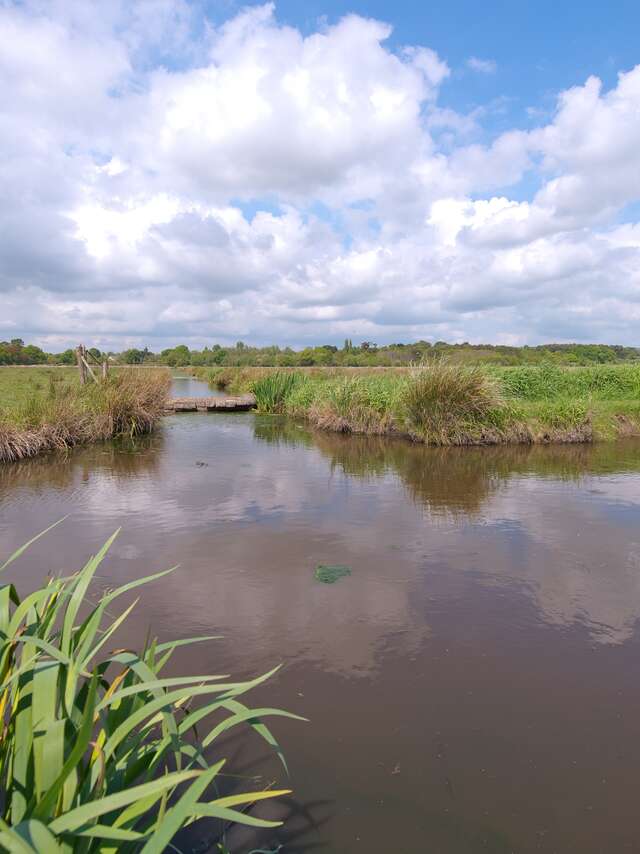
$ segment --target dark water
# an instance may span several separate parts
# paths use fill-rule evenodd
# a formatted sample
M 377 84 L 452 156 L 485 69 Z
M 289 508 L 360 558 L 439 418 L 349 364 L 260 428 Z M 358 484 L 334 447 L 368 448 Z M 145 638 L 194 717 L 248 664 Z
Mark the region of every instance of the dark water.
M 101 582 L 109 585 L 180 562 L 180 569 L 147 589 L 124 643 L 140 642 L 150 625 L 165 639 L 214 631 L 225 639 L 196 648 L 176 664 L 193 672 L 257 674 L 283 661 L 284 669 L 255 699 L 309 716 L 311 723 L 281 722 L 273 727 L 288 756 L 295 796 L 284 804 L 287 826 L 260 839 L 263 845 L 285 844 L 283 851 L 388 854 L 494 852 L 640 852 L 637 786 L 640 772 L 640 443 L 577 447 L 434 450 L 371 439 L 311 433 L 291 423 L 246 414 L 182 415 L 168 417 L 158 435 L 138 444 L 97 446 L 70 455 L 0 468 L 0 554 L 6 554 L 65 513 L 70 518 L 28 552 L 10 576 L 26 591 L 48 570 L 74 570 L 118 525 L 124 528 L 102 570 Z M 333 585 L 318 584 L 312 572 L 318 562 L 347 564 L 353 572 Z M 229 744 L 234 767 L 247 775 L 261 770 L 251 745 Z

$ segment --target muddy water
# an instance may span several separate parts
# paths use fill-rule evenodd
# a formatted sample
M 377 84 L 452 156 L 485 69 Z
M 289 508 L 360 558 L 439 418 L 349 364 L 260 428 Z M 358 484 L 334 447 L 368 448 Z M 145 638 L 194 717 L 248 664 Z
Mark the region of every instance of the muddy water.
M 118 526 L 123 528 L 98 581 L 108 586 L 180 562 L 179 570 L 148 588 L 123 643 L 140 642 L 150 625 L 164 638 L 219 632 L 225 639 L 196 648 L 175 664 L 192 672 L 255 674 L 283 661 L 285 667 L 255 701 L 289 708 L 310 718 L 310 723 L 281 722 L 275 729 L 289 760 L 294 797 L 284 804 L 287 825 L 252 842 L 289 852 L 466 854 L 470 852 L 635 852 L 640 850 L 637 793 L 640 760 L 640 644 L 636 628 L 640 611 L 640 443 L 580 447 L 432 450 L 372 439 L 313 434 L 293 424 L 247 414 L 183 415 L 168 417 L 159 433 L 145 442 L 91 447 L 68 456 L 0 467 L 0 554 L 6 554 L 65 513 L 70 518 L 27 553 L 10 577 L 25 591 L 41 580 L 44 570 L 71 570 Z M 236 772 L 272 776 L 276 765 L 260 762 L 264 751 L 256 743 L 227 745 Z M 312 574 L 318 562 L 347 564 L 353 572 L 333 585 L 321 585 Z M 188 839 L 183 850 L 207 850 L 203 839 Z M 237 852 L 252 847 L 238 839 Z

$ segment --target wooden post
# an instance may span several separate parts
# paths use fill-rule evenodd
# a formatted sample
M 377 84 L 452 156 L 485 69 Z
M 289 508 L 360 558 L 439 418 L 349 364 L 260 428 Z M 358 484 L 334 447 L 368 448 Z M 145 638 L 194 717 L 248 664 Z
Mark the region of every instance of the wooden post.
M 108 363 L 105 359 L 102 363 L 102 379 L 105 380 L 107 379 L 108 367 Z
M 80 378 L 81 385 L 85 384 L 87 379 L 86 374 L 85 361 L 84 363 L 83 352 L 84 348 L 83 345 L 79 345 L 76 349 L 76 355 Z
M 86 370 L 94 381 L 95 382 L 97 383 L 98 381 L 89 363 L 83 355 L 82 358 L 83 363 Z M 84 352 L 86 353 L 86 349 Z

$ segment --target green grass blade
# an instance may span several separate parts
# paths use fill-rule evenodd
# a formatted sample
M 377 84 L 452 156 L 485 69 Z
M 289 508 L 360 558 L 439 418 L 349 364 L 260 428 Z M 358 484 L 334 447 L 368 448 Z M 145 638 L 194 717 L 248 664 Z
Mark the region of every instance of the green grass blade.
M 61 771 L 64 763 L 64 720 L 56 720 L 58 692 L 56 690 L 61 667 L 57 662 L 39 662 L 34 669 L 32 682 L 33 686 L 32 710 L 33 718 L 33 753 L 35 788 L 36 799 L 40 799 L 46 790 L 50 788 Z
M 23 554 L 32 544 L 48 533 L 68 518 L 65 516 L 57 521 L 47 528 L 39 533 L 26 543 L 15 551 L 0 567 L 0 572 L 4 571 L 7 567 Z
M 108 539 L 96 555 L 91 558 L 80 572 L 72 594 L 71 599 L 67 606 L 62 628 L 61 645 L 62 651 L 68 654 L 71 649 L 71 641 L 74 624 L 79 608 L 86 595 L 88 587 L 96 571 L 121 529 L 117 529 Z
M 75 836 L 117 841 L 138 841 L 144 838 L 144 834 L 134 831 L 100 824 L 96 824 L 88 828 L 76 832 Z
M 93 719 L 95 708 L 97 685 L 97 675 L 94 673 L 89 684 L 87 699 L 84 708 L 82 725 L 77 734 L 75 743 L 57 778 L 33 810 L 33 816 L 39 819 L 48 817 L 56 802 L 68 777 L 80 762 L 88 748 L 93 728 Z
M 0 833 L 0 843 L 6 851 L 12 854 L 56 854 L 62 854 L 63 849 L 46 825 L 36 820 L 27 820 L 10 829 L 3 821 Z
M 197 808 L 193 815 L 194 819 L 203 817 L 216 818 L 224 821 L 260 828 L 274 828 L 282 825 L 282 821 L 274 821 L 256 818 L 245 813 L 228 808 L 217 806 L 215 802 L 207 804 L 198 804 Z
M 157 780 L 137 786 L 132 787 L 124 791 L 112 794 L 75 808 L 50 823 L 50 828 L 55 834 L 70 833 L 84 829 L 84 825 L 103 815 L 125 807 L 139 800 L 156 794 L 160 796 L 163 791 L 174 788 L 181 783 L 199 776 L 203 772 L 197 771 L 182 771 L 171 773 Z
M 180 828 L 185 825 L 193 814 L 195 806 L 224 764 L 224 759 L 200 775 L 189 787 L 179 800 L 176 805 L 169 809 L 162 821 L 148 840 L 142 850 L 142 854 L 162 854 Z

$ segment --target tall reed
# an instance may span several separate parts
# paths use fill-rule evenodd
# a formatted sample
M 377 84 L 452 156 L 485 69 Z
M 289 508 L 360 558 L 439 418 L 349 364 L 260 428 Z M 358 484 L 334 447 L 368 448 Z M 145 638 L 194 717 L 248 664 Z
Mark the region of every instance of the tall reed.
M 280 413 L 284 412 L 287 400 L 297 386 L 301 381 L 301 376 L 296 373 L 288 373 L 276 371 L 258 379 L 252 384 L 251 389 L 255 397 L 258 410 L 263 413 Z
M 289 790 L 236 791 L 221 797 L 217 789 L 224 776 L 225 759 L 219 755 L 221 739 L 237 727 L 251 727 L 281 757 L 280 748 L 262 719 L 268 716 L 296 717 L 278 709 L 246 707 L 238 698 L 268 679 L 274 671 L 249 681 L 235 681 L 219 675 L 166 677 L 161 673 L 176 648 L 212 639 L 208 636 L 167 642 L 148 641 L 140 654 L 127 650 L 104 651 L 135 607 L 135 601 L 113 616 L 121 596 L 166 574 L 162 572 L 136 580 L 103 594 L 92 608 L 87 597 L 93 577 L 116 535 L 112 536 L 78 574 L 53 580 L 21 599 L 11 583 L 0 587 L 0 718 L 4 729 L 0 741 L 0 848 L 16 854 L 119 852 L 161 853 L 172 848 L 171 841 L 179 830 L 203 818 L 269 828 L 276 825 L 243 811 L 259 801 L 289 794 Z M 2 571 L 25 550 L 23 546 L 1 567 Z

